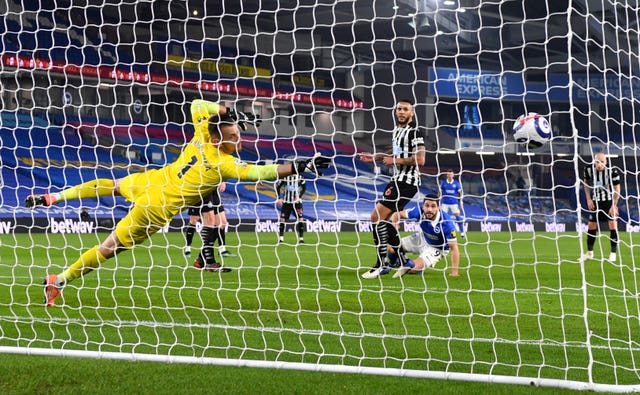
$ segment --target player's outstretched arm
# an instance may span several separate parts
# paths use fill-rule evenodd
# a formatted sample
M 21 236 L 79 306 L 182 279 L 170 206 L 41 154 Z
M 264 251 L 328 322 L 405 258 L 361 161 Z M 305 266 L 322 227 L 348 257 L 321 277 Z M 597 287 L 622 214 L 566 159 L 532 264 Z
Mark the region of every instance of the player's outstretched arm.
M 459 271 L 460 253 L 458 243 L 454 241 L 450 242 L 449 241 L 449 246 L 451 253 L 452 270 L 449 276 L 455 277 L 459 276 L 459 274 L 458 269 Z
M 313 157 L 308 159 L 303 159 L 284 164 L 274 165 L 258 165 L 248 166 L 245 164 L 235 165 L 232 173 L 228 173 L 224 178 L 238 178 L 247 181 L 273 181 L 294 174 L 301 174 L 308 173 L 322 176 L 322 169 L 328 168 L 331 163 L 331 159 L 317 154 Z
M 190 109 L 192 117 L 194 117 L 198 114 L 202 114 L 206 117 L 217 114 L 223 115 L 227 113 L 227 108 L 223 105 L 216 102 L 209 101 L 200 99 L 194 99 L 191 104 Z

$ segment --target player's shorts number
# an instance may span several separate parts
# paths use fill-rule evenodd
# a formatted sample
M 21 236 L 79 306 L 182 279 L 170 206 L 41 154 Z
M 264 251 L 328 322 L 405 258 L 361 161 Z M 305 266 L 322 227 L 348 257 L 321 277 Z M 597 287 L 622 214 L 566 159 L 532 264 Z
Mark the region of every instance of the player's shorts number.
M 425 267 L 429 268 L 434 267 L 439 260 L 444 256 L 446 256 L 447 253 L 438 248 L 435 248 L 429 245 L 425 240 L 421 232 L 417 232 L 409 236 L 403 237 L 401 241 L 403 246 L 407 252 L 418 254 L 424 261 Z

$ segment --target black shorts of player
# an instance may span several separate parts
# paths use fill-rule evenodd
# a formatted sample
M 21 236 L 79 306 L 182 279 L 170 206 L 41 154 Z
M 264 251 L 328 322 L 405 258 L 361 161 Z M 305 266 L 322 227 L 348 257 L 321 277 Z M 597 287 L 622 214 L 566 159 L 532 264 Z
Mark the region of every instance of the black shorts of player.
M 205 199 L 201 205 L 197 206 L 190 207 L 188 210 L 188 215 L 193 216 L 199 216 L 203 213 L 211 212 L 212 211 L 217 214 L 224 212 L 224 208 L 222 204 L 219 192 L 216 190 L 211 193 L 207 199 Z
M 595 211 L 589 212 L 589 222 L 607 222 L 613 220 L 610 215 L 609 212 L 612 206 L 612 201 L 601 201 L 599 202 L 594 202 L 596 206 Z
M 283 203 L 281 211 L 280 219 L 284 221 L 288 220 L 292 213 L 295 213 L 296 219 L 302 219 L 303 215 L 303 210 L 302 203 L 298 202 L 296 203 Z
M 385 188 L 382 198 L 378 203 L 379 203 L 395 212 L 398 212 L 403 210 L 407 203 L 409 203 L 418 192 L 418 186 L 396 181 L 391 181 Z

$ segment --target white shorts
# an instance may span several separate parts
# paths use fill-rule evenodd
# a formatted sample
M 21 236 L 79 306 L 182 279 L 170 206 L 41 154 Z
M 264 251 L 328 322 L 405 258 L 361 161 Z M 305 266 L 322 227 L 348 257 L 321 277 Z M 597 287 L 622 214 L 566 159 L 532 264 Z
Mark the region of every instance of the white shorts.
M 448 254 L 448 250 L 441 250 L 433 247 L 428 244 L 421 233 L 415 233 L 415 234 L 401 238 L 401 242 L 406 251 L 416 254 L 424 261 L 426 268 L 434 267 L 440 259 Z
M 441 204 L 441 208 L 443 212 L 454 214 L 460 214 L 461 212 L 460 208 L 458 204 Z

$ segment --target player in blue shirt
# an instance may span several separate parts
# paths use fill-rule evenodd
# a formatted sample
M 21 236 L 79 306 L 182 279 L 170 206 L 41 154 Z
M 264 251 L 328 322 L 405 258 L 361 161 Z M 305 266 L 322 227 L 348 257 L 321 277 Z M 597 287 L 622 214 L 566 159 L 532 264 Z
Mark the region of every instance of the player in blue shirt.
M 425 268 L 434 267 L 441 258 L 451 253 L 452 270 L 449 276 L 459 276 L 459 268 L 460 254 L 456 238 L 456 227 L 451 217 L 440 208 L 439 197 L 434 194 L 427 194 L 421 208 L 417 206 L 411 209 L 400 212 L 400 217 L 412 219 L 419 221 L 420 232 L 414 234 L 401 239 L 401 248 L 397 252 L 390 248 L 390 256 L 391 260 L 399 259 L 403 264 L 392 277 L 399 278 L 408 273 L 419 273 Z M 414 262 L 404 256 L 408 252 L 420 255 Z
M 441 207 L 443 211 L 454 216 L 457 224 L 460 236 L 464 238 L 465 236 L 465 230 L 464 219 L 461 215 L 461 209 L 463 206 L 463 202 L 462 198 L 463 192 L 462 187 L 459 181 L 454 179 L 454 174 L 453 170 L 447 170 L 446 175 L 446 179 L 442 181 L 440 185 Z

